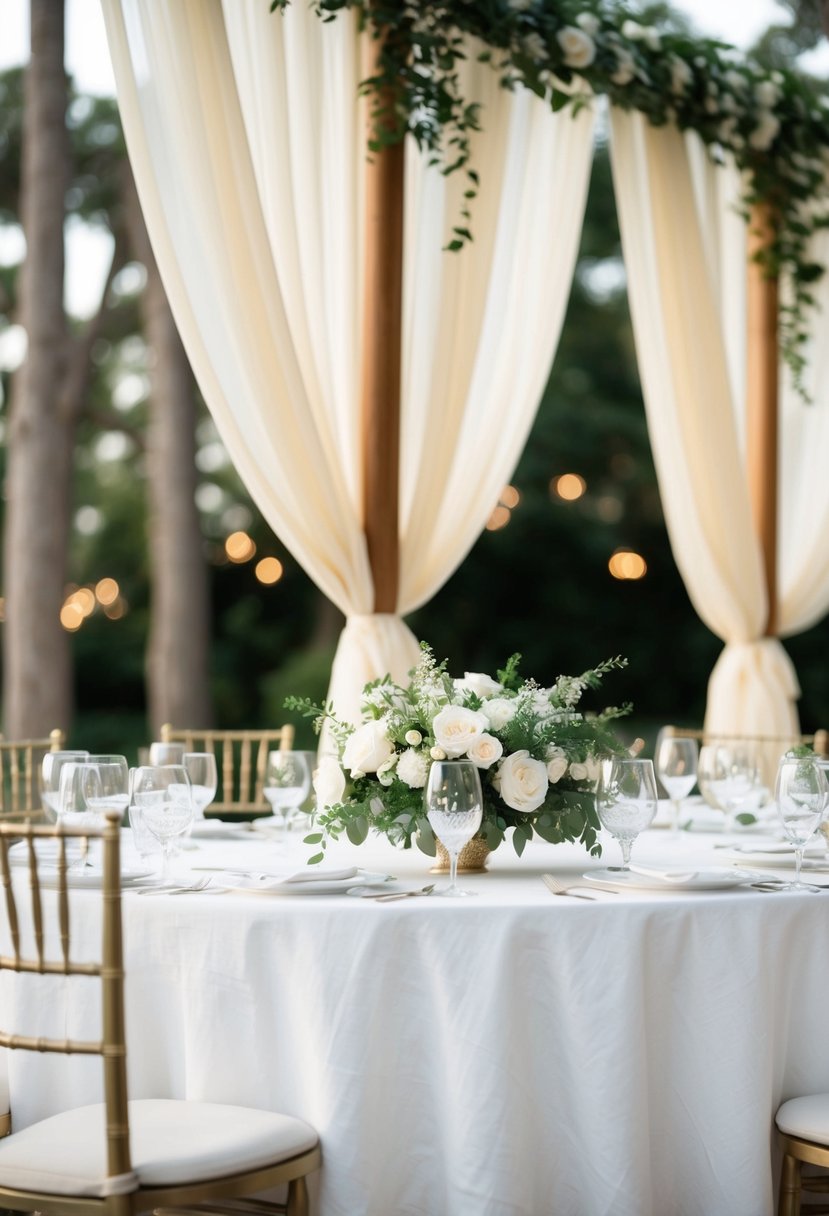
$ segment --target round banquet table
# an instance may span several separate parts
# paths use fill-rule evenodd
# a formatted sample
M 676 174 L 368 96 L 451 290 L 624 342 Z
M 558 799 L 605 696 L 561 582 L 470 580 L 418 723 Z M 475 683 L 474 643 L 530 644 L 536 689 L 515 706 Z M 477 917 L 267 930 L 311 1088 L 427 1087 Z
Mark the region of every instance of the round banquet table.
M 553 896 L 541 881 L 544 872 L 575 876 L 600 864 L 575 847 L 533 844 L 519 861 L 508 846 L 491 856 L 489 873 L 462 877 L 474 899 L 415 898 L 386 904 L 341 895 L 296 897 L 208 891 L 185 896 L 123 894 L 130 1096 L 177 1097 L 270 1108 L 301 1117 L 320 1131 L 324 1165 L 314 1184 L 314 1213 L 326 1216 L 770 1216 L 774 1208 L 774 1110 L 790 1095 L 829 1088 L 826 1012 L 829 1007 L 829 894 L 767 894 L 745 888 L 720 892 L 628 892 L 594 902 Z M 45 1078 L 56 1062 L 17 1052 L 9 1066 L 16 1126 L 100 1097 L 99 1062 L 73 1058 L 58 1081 Z M 251 868 L 301 864 L 309 850 L 255 839 L 204 843 L 187 854 L 193 865 Z M 375 841 L 359 848 L 331 846 L 325 865 L 350 863 L 395 874 L 407 888 L 428 882 L 429 858 Z M 633 860 L 657 864 L 712 865 L 719 837 L 651 831 L 639 838 Z M 40 1011 L 41 1026 L 75 1035 L 98 1008 L 95 983 L 68 981 Z M 99 897 L 77 891 L 73 932 L 83 950 L 96 950 Z M 616 845 L 608 842 L 604 862 L 616 860 Z

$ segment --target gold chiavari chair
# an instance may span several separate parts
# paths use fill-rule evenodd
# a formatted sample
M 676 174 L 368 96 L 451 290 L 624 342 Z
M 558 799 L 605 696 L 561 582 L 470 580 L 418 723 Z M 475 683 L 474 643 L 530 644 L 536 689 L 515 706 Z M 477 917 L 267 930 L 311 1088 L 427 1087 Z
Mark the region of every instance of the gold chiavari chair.
M 187 752 L 210 752 L 216 755 L 219 783 L 217 796 L 207 809 L 206 815 L 225 818 L 237 815 L 270 815 L 273 811 L 263 792 L 269 751 L 292 749 L 295 728 L 290 724 L 268 730 L 219 730 L 174 728 L 170 723 L 161 727 L 161 742 L 182 742 Z
M 65 737 L 63 731 L 55 728 L 48 737 L 19 740 L 7 740 L 0 736 L 0 821 L 23 820 L 42 817 L 40 793 L 40 774 L 42 758 L 47 752 L 63 750 Z
M 730 734 L 678 726 L 669 725 L 662 728 L 663 735 L 667 737 L 680 737 L 696 739 L 701 745 L 711 742 L 739 742 L 752 743 L 761 746 L 779 746 L 781 755 L 787 748 L 800 745 L 811 747 L 818 756 L 829 758 L 829 731 L 822 729 L 817 730 L 814 734 L 777 736 L 763 735 Z
M 0 1046 L 63 1055 L 78 1053 L 102 1057 L 105 1101 L 55 1115 L 15 1131 L 13 1097 L 0 1128 L 0 1207 L 17 1211 L 36 1211 L 57 1216 L 128 1216 L 149 1210 L 185 1209 L 190 1214 L 240 1211 L 214 1201 L 234 1200 L 288 1183 L 287 1204 L 253 1202 L 248 1211 L 308 1216 L 307 1175 L 319 1167 L 321 1157 L 317 1133 L 301 1120 L 265 1111 L 202 1102 L 144 1099 L 127 1102 L 127 1083 L 118 814 L 112 812 L 103 831 L 56 826 L 0 825 L 0 872 L 5 895 L 4 955 L 0 956 L 0 969 L 29 974 L 48 987 L 51 977 L 84 976 L 100 981 L 102 997 L 101 1040 L 62 1040 L 2 1030 Z M 66 842 L 78 838 L 101 838 L 103 857 L 102 902 L 103 929 L 100 963 L 73 960 Z M 13 882 L 9 854 L 10 842 L 21 839 L 28 858 L 29 882 Z M 55 868 L 46 891 L 38 867 L 38 848 L 55 848 Z M 25 954 L 20 943 L 31 940 L 34 948 Z
M 804 1163 L 829 1169 L 829 1094 L 814 1094 L 791 1099 L 783 1104 L 777 1112 L 776 1121 L 783 1151 L 783 1159 L 778 1202 L 778 1216 L 800 1216 L 802 1192 L 829 1194 L 829 1179 L 825 1176 L 802 1176 L 801 1170 Z M 823 1202 L 802 1207 L 803 1214 L 829 1214 L 829 1203 Z

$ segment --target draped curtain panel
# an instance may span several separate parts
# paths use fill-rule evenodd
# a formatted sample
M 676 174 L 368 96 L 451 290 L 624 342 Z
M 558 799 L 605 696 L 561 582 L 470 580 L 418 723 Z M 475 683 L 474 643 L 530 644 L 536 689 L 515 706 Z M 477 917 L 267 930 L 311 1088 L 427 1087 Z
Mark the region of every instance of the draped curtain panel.
M 690 597 L 703 622 L 726 643 L 709 681 L 706 727 L 710 732 L 785 735 L 799 733 L 795 702 L 800 693 L 795 670 L 778 639 L 763 636 L 768 611 L 761 552 L 752 521 L 745 457 L 747 228 L 737 211 L 740 183 L 734 167 L 714 165 L 698 138 L 671 127 L 651 128 L 639 114 L 611 110 L 611 153 L 633 326 L 654 459 L 672 550 Z M 816 403 L 807 407 L 792 390 L 786 369 L 781 368 L 778 577 L 780 633 L 785 636 L 810 627 L 829 610 L 829 554 L 823 540 L 829 520 L 829 486 L 823 459 L 829 434 L 829 386 L 826 378 L 827 342 L 814 341 L 807 381 Z M 829 282 L 817 284 L 820 308 L 812 320 L 825 328 L 829 314 Z M 814 255 L 827 265 L 829 239 L 822 234 Z
M 362 684 L 388 671 L 401 680 L 418 657 L 417 642 L 400 617 L 429 599 L 458 566 L 479 534 L 526 441 L 555 351 L 574 269 L 592 155 L 592 113 L 555 115 L 527 91 L 506 92 L 490 67 L 469 60 L 465 88 L 483 103 L 483 132 L 473 138 L 473 162 L 483 183 L 473 214 L 474 241 L 458 255 L 442 252 L 460 212 L 465 179 L 459 174 L 444 178 L 412 144 L 407 150 L 400 487 L 400 588 L 397 614 L 374 615 L 372 580 L 361 519 L 360 374 L 366 114 L 357 94 L 363 48 L 351 13 L 323 25 L 306 4 L 294 3 L 282 17 L 255 0 L 103 0 L 127 145 L 156 258 L 197 380 L 235 466 L 268 523 L 316 583 L 347 617 L 332 673 L 331 694 L 341 714 L 354 718 Z

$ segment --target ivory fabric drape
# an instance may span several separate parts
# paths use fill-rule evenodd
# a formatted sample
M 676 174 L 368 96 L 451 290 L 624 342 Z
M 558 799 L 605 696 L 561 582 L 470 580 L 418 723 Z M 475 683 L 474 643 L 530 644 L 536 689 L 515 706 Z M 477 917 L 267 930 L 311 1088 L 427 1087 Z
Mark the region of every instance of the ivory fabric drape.
M 275 15 L 259 0 L 103 0 L 128 149 L 156 258 L 198 382 L 235 466 L 269 524 L 324 592 L 348 617 L 332 672 L 331 694 L 341 714 L 354 718 L 362 685 L 387 671 L 401 680 L 418 656 L 416 640 L 400 618 L 430 598 L 455 569 L 476 539 L 521 453 L 552 361 L 572 278 L 591 162 L 593 115 L 555 115 L 527 91 L 506 92 L 489 66 L 468 62 L 468 94 L 483 101 L 483 132 L 474 136 L 473 161 L 483 183 L 473 214 L 474 241 L 458 255 L 442 251 L 461 209 L 464 175 L 442 176 L 413 145 L 407 149 L 400 492 L 400 588 L 397 614 L 373 614 L 373 585 L 361 520 L 360 409 L 365 103 L 357 99 L 362 44 L 350 12 L 325 25 L 302 3 Z
M 611 110 L 611 154 L 633 326 L 654 460 L 673 554 L 699 617 L 726 643 L 709 681 L 706 727 L 710 732 L 795 736 L 799 730 L 795 702 L 800 692 L 794 667 L 777 638 L 763 637 L 768 609 L 760 546 L 752 522 L 745 457 L 747 227 L 737 211 L 740 182 L 734 167 L 714 165 L 697 136 L 669 127 L 652 128 L 640 114 Z M 829 392 L 825 375 L 826 343 L 814 342 L 807 380 L 816 402 L 807 407 L 792 389 L 786 369 L 781 368 L 778 577 L 780 634 L 786 636 L 810 627 L 829 610 L 829 555 L 823 539 L 829 519 L 829 481 L 822 466 L 829 431 Z M 829 314 L 829 281 L 817 284 L 820 308 L 812 320 L 823 327 Z M 827 265 L 829 239 L 821 235 L 814 255 Z

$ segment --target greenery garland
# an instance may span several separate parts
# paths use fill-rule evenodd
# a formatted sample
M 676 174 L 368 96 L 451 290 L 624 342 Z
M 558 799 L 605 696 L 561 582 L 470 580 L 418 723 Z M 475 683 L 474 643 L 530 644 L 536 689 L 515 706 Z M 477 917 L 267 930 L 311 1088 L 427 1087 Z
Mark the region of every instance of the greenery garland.
M 742 201 L 747 216 L 754 204 L 766 203 L 775 219 L 775 238 L 756 256 L 769 276 L 784 275 L 790 286 L 780 308 L 780 350 L 802 397 L 808 311 L 816 305 L 811 287 L 825 269 L 809 258 L 808 243 L 817 229 L 829 225 L 826 172 L 829 167 L 829 100 L 794 71 L 769 71 L 722 42 L 693 38 L 647 25 L 622 3 L 570 0 L 312 0 L 322 21 L 332 21 L 341 10 L 355 9 L 361 25 L 381 40 L 377 72 L 360 86 L 372 101 L 372 136 L 368 145 L 374 150 L 401 141 L 408 132 L 446 173 L 462 169 L 469 175 L 466 203 L 448 248 L 459 249 L 471 238 L 469 204 L 478 191 L 478 178 L 470 162 L 470 134 L 481 126 L 480 107 L 464 98 L 458 71 L 473 38 L 485 45 L 478 58 L 492 63 L 506 88 L 522 84 L 550 103 L 554 111 L 586 105 L 592 94 L 605 94 L 615 106 L 639 111 L 655 126 L 674 122 L 681 130 L 695 130 L 717 159 L 730 152 L 744 179 Z M 271 9 L 284 9 L 291 0 L 272 0 Z

